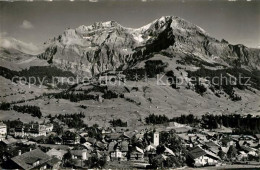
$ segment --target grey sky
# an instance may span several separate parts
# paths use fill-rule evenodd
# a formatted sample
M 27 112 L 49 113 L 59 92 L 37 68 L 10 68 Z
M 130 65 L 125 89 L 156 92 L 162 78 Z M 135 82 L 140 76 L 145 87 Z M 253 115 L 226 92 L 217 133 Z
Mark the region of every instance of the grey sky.
M 0 32 L 5 32 L 10 36 L 23 41 L 39 44 L 62 33 L 67 27 L 75 28 L 81 25 L 90 25 L 97 21 L 105 21 L 112 20 L 116 21 L 122 25 L 128 27 L 139 27 L 148 23 L 162 16 L 168 15 L 179 16 L 201 27 L 212 36 L 220 39 L 224 38 L 233 44 L 244 44 L 250 47 L 256 47 L 260 45 L 260 1 L 253 0 L 248 3 L 246 0 L 233 2 L 221 0 L 221 1 L 187 1 L 174 1 L 166 0 L 160 1 L 158 0 L 142 2 L 141 0 L 132 1 L 120 0 L 115 0 L 92 2 L 75 1 L 73 2 L 65 1 L 53 2 L 0 2 Z

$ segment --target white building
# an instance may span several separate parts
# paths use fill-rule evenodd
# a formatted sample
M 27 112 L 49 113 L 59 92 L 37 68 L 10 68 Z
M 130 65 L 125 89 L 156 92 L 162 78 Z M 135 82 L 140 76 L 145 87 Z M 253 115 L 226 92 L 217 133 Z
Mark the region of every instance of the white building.
M 153 144 L 156 146 L 160 145 L 159 144 L 159 132 L 155 132 L 153 136 Z
M 194 148 L 188 153 L 188 161 L 191 165 L 197 167 L 206 166 L 217 165 L 215 164 L 219 163 L 220 159 L 218 156 L 210 152 L 205 150 L 198 146 Z
M 47 133 L 52 132 L 53 128 L 53 124 L 49 123 L 50 124 L 46 124 L 45 127 Z
M 25 137 L 30 136 L 35 137 L 42 136 L 46 136 L 47 130 L 46 131 L 46 127 L 45 125 L 33 124 L 25 124 L 21 126 L 15 128 L 15 137 Z
M 6 124 L 5 124 L 1 122 L 0 123 L 0 140 L 1 142 L 4 138 L 5 140 L 5 138 L 7 134 L 7 128 Z

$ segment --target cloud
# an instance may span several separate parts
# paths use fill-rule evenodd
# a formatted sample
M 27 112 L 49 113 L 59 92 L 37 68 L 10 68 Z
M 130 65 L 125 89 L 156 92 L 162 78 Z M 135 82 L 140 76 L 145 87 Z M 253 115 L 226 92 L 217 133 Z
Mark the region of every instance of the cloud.
M 8 34 L 7 32 L 0 32 L 0 38 L 6 37 Z
M 30 22 L 26 20 L 24 20 L 22 24 L 21 23 L 20 28 L 26 29 L 30 29 L 34 28 L 34 27 L 31 22 Z
M 41 53 L 43 51 L 43 47 L 37 46 L 32 43 L 27 43 L 16 39 L 8 36 L 7 37 L 5 33 L 0 33 L 0 47 L 8 49 L 15 49 L 27 54 L 33 54 L 33 55 Z

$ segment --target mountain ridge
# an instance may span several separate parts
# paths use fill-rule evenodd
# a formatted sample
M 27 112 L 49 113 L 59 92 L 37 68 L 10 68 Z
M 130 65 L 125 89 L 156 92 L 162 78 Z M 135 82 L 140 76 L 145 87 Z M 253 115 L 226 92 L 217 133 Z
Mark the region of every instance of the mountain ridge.
M 38 55 L 39 58 L 44 59 L 63 69 L 71 71 L 79 75 L 88 75 L 92 76 L 108 70 L 125 69 L 129 68 L 142 61 L 154 53 L 166 50 L 171 56 L 183 57 L 195 55 L 200 59 L 208 62 L 215 63 L 227 66 L 244 66 L 250 69 L 260 69 L 260 50 L 247 48 L 243 45 L 232 45 L 224 40 L 220 41 L 210 36 L 201 28 L 178 17 L 168 16 L 164 16 L 146 25 L 139 28 L 126 28 L 114 21 L 102 22 L 97 22 L 89 26 L 82 25 L 75 29 L 68 29 L 62 34 L 48 42 L 48 47 L 44 53 Z

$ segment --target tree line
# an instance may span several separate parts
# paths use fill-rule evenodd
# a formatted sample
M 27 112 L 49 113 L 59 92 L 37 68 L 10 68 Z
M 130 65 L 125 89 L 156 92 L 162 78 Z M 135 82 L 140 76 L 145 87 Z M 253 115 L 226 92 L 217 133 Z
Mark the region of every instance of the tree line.
M 233 128 L 233 133 L 240 134 L 255 134 L 260 133 L 260 117 L 258 116 L 253 116 L 249 114 L 247 116 L 243 116 L 239 114 L 221 115 L 206 114 L 199 118 L 191 114 L 187 115 L 182 115 L 178 117 L 175 117 L 171 119 L 164 115 L 160 115 L 150 114 L 149 116 L 145 118 L 145 122 L 148 124 L 162 124 L 170 122 L 175 122 L 183 124 L 188 124 L 192 126 L 201 126 L 202 128 L 211 129 L 216 129 L 221 127 L 222 126 L 226 127 Z
M 120 119 L 112 119 L 114 120 L 110 120 L 109 123 L 114 127 L 127 127 L 127 122 L 125 122 Z
M 25 113 L 27 113 L 34 117 L 36 117 L 41 118 L 42 116 L 42 114 L 40 108 L 38 106 L 24 105 L 20 106 L 16 105 L 11 106 L 11 104 L 10 103 L 6 103 L 4 102 L 0 104 L 0 110 L 10 110 L 12 109 L 18 112 Z

